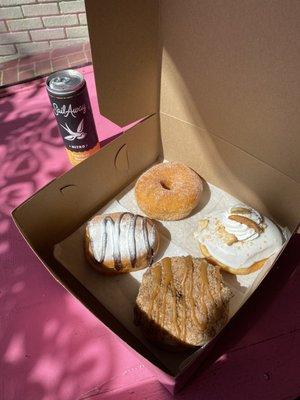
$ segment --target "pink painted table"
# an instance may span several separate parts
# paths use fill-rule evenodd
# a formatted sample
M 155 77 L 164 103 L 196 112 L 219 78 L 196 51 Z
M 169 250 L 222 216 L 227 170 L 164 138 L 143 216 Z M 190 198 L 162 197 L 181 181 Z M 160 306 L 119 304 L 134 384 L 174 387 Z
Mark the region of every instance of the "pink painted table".
M 65 153 L 42 81 L 34 81 L 25 85 L 15 87 L 0 95 L 0 258 L 0 400 L 40 400 L 161 399 L 165 400 L 173 398 L 139 361 L 134 354 L 126 349 L 111 332 L 50 276 L 27 246 L 11 220 L 10 211 L 40 187 L 70 168 Z M 290 256 L 284 255 L 278 268 L 242 314 L 234 320 L 193 381 L 175 397 L 181 399 L 295 399 L 300 393 L 300 274 L 299 263 L 300 234 L 289 245 Z M 121 132 L 120 128 L 99 115 L 92 68 L 86 67 L 81 69 L 87 80 L 101 142 Z

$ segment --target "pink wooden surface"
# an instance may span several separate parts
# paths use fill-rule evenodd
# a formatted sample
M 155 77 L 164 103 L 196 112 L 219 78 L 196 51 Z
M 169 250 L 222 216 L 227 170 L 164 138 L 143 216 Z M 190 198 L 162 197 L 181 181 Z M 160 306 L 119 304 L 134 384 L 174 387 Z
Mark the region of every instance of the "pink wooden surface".
M 134 354 L 126 349 L 112 333 L 51 277 L 27 246 L 10 218 L 10 211 L 40 187 L 69 168 L 62 142 L 58 134 L 45 89 L 41 81 L 36 81 L 0 95 L 0 117 L 1 121 L 0 142 L 0 322 L 0 400 L 39 399 L 43 400 L 110 399 L 172 399 L 171 395 L 161 386 L 153 375 L 138 360 Z M 225 333 L 206 363 L 206 367 L 199 372 L 194 381 L 175 398 L 183 399 L 294 399 L 300 394 L 300 290 L 299 255 L 295 250 L 300 247 L 299 234 L 291 245 L 292 256 L 284 256 L 280 264 L 280 268 L 244 312 Z M 98 114 L 92 68 L 86 66 L 83 70 L 87 80 L 101 140 L 105 140 L 122 130 Z

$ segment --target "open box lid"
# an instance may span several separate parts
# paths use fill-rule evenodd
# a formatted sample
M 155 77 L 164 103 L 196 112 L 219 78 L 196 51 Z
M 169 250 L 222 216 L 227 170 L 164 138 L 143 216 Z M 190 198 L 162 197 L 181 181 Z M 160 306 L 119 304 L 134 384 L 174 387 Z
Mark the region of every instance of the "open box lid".
M 98 96 L 101 91 L 101 113 L 107 116 L 121 127 L 135 121 L 159 111 L 159 107 L 160 66 L 159 57 L 159 5 L 158 1 L 149 0 L 141 1 L 130 0 L 126 1 L 111 1 L 86 1 L 86 8 L 96 82 Z
M 172 126 L 174 140 L 178 140 L 180 135 L 185 135 L 189 126 L 197 127 L 201 135 L 206 137 L 204 143 L 208 153 L 216 149 L 226 165 L 226 147 L 231 146 L 265 164 L 267 169 L 274 169 L 272 197 L 276 192 L 273 188 L 278 185 L 277 193 L 281 198 L 270 214 L 290 225 L 296 225 L 299 214 L 296 208 L 300 201 L 300 137 L 299 133 L 300 117 L 298 110 L 300 94 L 300 54 L 299 50 L 300 24 L 300 3 L 280 1 L 275 4 L 261 1 L 213 2 L 206 0 L 199 2 L 189 0 L 183 3 L 177 0 L 147 1 L 139 2 L 132 0 L 124 2 L 87 0 L 86 2 L 95 74 L 102 112 L 116 123 L 124 124 L 159 110 L 163 119 L 162 134 Z M 280 213 L 280 203 L 287 204 L 287 211 Z M 205 178 L 214 183 L 220 184 L 206 173 Z M 191 167 L 197 165 L 191 159 Z M 257 173 L 249 170 L 249 175 Z M 226 185 L 225 190 L 232 192 Z M 261 199 L 264 193 L 259 193 Z

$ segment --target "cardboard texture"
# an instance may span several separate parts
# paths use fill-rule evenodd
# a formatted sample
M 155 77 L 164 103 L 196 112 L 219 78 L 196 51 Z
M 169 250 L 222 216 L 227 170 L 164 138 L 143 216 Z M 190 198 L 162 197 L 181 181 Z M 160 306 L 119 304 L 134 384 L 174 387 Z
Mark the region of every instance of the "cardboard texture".
M 250 205 L 258 209 L 266 215 L 293 229 L 300 216 L 299 208 L 300 200 L 300 185 L 287 176 L 251 155 L 228 142 L 214 135 L 210 135 L 204 130 L 196 126 L 168 116 L 161 113 L 161 132 L 165 157 L 170 160 L 175 160 L 185 162 L 202 175 L 205 179 Z
M 17 221 L 22 220 L 22 233 L 29 238 L 31 246 L 37 251 L 48 249 L 75 230 L 103 205 L 138 175 L 141 168 L 145 168 L 151 163 L 155 162 L 161 154 L 161 142 L 159 133 L 157 116 L 152 116 L 141 124 L 132 128 L 116 140 L 107 145 L 93 157 L 88 158 L 87 162 L 75 167 L 59 178 L 54 180 L 16 209 L 12 214 Z M 145 153 L 135 151 L 145 146 L 149 150 Z
M 111 120 L 122 126 L 159 111 L 159 88 L 160 60 L 159 29 L 159 2 L 151 0 L 138 1 L 132 0 L 124 1 L 86 1 L 86 8 L 90 38 L 93 43 L 91 44 L 94 68 L 101 79 L 96 79 L 97 92 L 105 93 L 105 100 L 100 102 L 103 115 L 109 115 Z
M 116 123 L 123 124 L 144 117 L 149 117 L 81 164 L 43 188 L 14 211 L 13 218 L 27 241 L 53 275 L 112 330 L 141 355 L 148 366 L 155 367 L 161 381 L 171 390 L 186 381 L 210 347 L 196 352 L 196 356 L 175 376 L 103 306 L 89 290 L 53 257 L 53 247 L 81 226 L 84 222 L 159 158 L 182 161 L 193 168 L 208 181 L 293 230 L 300 218 L 300 182 L 299 137 L 300 116 L 297 110 L 299 102 L 299 33 L 300 1 L 263 2 L 259 1 L 204 1 L 187 0 L 184 4 L 178 0 L 116 1 L 97 1 L 87 0 L 86 3 L 96 81 L 102 112 Z M 262 276 L 254 284 L 253 289 L 261 282 Z
M 299 127 L 300 123 L 299 107 L 300 65 L 299 38 L 300 34 L 300 3 L 296 0 L 289 1 L 281 0 L 274 2 L 255 0 L 250 2 L 246 0 L 232 1 L 189 0 L 184 2 L 184 8 L 181 1 L 161 0 L 161 33 L 163 50 L 162 71 L 161 112 L 165 113 L 203 128 L 207 131 L 237 146 L 300 183 L 299 153 L 300 145 Z

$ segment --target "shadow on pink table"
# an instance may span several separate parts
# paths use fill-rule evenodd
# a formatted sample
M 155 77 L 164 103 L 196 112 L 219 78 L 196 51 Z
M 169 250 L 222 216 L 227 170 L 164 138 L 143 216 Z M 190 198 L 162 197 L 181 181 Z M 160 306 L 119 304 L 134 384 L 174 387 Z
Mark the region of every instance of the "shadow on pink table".
M 0 153 L 1 170 L 0 179 L 0 366 L 1 375 L 0 400 L 37 399 L 42 400 L 125 399 L 172 399 L 170 395 L 136 357 L 134 353 L 127 350 L 111 332 L 50 276 L 26 244 L 12 222 L 10 215 L 12 209 L 49 181 L 70 168 L 42 80 L 15 87 L 0 94 L 0 118 L 1 122 Z M 282 258 L 280 265 L 253 300 L 225 332 L 223 339 L 215 348 L 193 382 L 174 398 L 181 399 L 293 399 L 300 393 L 299 382 L 300 315 L 299 276 L 299 234 L 289 245 L 292 256 Z M 122 129 L 110 122 L 99 114 L 94 84 L 92 66 L 81 69 L 86 77 L 100 140 L 105 143 L 115 136 L 121 134 Z

